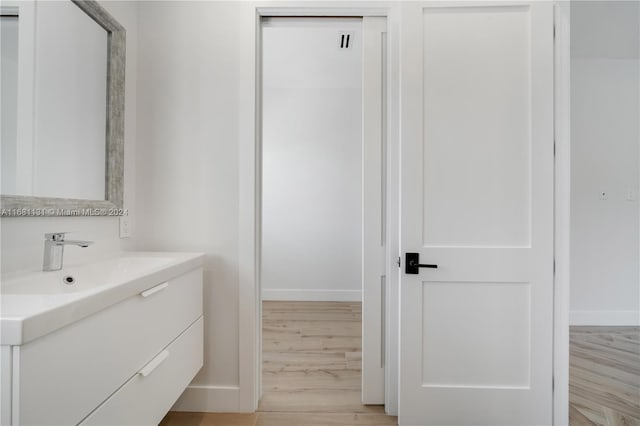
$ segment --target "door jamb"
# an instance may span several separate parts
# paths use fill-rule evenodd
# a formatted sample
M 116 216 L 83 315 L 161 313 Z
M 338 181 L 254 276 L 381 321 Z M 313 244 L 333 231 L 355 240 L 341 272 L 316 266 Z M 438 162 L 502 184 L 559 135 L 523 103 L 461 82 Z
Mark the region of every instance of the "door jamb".
M 554 32 L 555 36 L 554 47 L 555 62 L 554 69 L 554 105 L 555 170 L 554 255 L 555 265 L 554 284 L 554 309 L 553 400 L 553 424 L 557 426 L 568 426 L 569 414 L 569 338 L 570 242 L 571 161 L 570 116 L 570 0 L 556 0 L 554 6 Z

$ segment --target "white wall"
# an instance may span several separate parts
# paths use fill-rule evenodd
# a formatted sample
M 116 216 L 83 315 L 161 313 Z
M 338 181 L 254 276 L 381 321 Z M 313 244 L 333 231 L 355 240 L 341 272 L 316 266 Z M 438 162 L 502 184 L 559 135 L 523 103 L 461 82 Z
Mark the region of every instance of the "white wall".
M 359 19 L 295 18 L 271 18 L 264 23 L 262 32 L 263 106 L 263 148 L 262 239 L 261 280 L 263 300 L 361 300 L 362 230 L 362 23 Z M 350 32 L 350 49 L 339 49 L 340 32 Z
M 73 246 L 65 250 L 65 264 L 71 264 L 89 259 L 102 257 L 119 250 L 131 247 L 132 241 L 119 239 L 119 223 L 117 217 L 60 217 L 56 218 L 34 217 L 27 218 L 11 217 L 3 217 L 0 223 L 1 245 L 1 269 L 3 273 L 21 270 L 41 270 L 42 266 L 44 232 L 65 231 L 73 232 L 72 238 L 93 240 L 97 243 L 84 250 Z M 138 9 L 136 4 L 131 2 L 108 1 L 101 3 L 127 30 L 125 122 L 125 176 L 124 205 L 129 211 L 132 220 L 135 220 L 135 177 L 136 133 L 136 85 L 137 63 L 137 39 Z M 135 237 L 135 224 L 133 231 Z
M 239 25 L 243 2 L 177 2 L 140 2 L 138 97 L 137 192 L 138 217 L 143 218 L 135 224 L 138 238 L 137 246 L 144 249 L 198 251 L 206 253 L 204 271 L 205 361 L 191 388 L 197 394 L 190 401 L 200 410 L 219 410 L 230 411 L 239 409 L 239 317 L 244 314 L 239 310 L 239 196 L 239 134 L 241 54 L 240 49 L 242 35 Z M 195 407 L 182 405 L 180 409 L 191 409 Z
M 640 275 L 638 186 L 639 178 L 640 114 L 640 3 L 611 1 L 604 2 L 572 1 L 571 38 L 572 177 L 571 258 L 571 323 L 603 325 L 640 324 Z M 606 199 L 602 200 L 602 192 L 606 192 Z

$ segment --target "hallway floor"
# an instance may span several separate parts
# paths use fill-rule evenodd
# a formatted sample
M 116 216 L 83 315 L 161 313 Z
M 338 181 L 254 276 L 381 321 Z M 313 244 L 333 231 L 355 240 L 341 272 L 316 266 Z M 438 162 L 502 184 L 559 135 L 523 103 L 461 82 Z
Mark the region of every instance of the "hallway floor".
M 361 404 L 361 303 L 343 302 L 265 302 L 263 304 L 263 395 L 256 414 L 181 413 L 170 412 L 160 424 L 164 426 L 300 426 L 359 425 L 397 425 L 397 418 L 385 415 L 383 406 L 366 406 Z
M 332 424 L 355 425 L 397 425 L 396 417 L 385 416 L 383 406 L 366 406 L 361 404 L 361 303 L 339 302 L 263 302 L 263 396 L 259 406 L 259 419 L 270 419 L 268 424 L 295 425 L 328 425 Z
M 640 426 L 640 327 L 570 327 L 570 426 Z

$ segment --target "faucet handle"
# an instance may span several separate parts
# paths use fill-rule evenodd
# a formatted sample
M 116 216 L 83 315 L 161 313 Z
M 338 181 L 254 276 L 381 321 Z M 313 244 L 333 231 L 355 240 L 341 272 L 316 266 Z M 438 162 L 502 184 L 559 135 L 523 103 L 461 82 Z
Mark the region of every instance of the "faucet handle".
M 60 241 L 64 241 L 65 235 L 69 232 L 57 232 L 55 233 L 45 233 L 45 240 Z

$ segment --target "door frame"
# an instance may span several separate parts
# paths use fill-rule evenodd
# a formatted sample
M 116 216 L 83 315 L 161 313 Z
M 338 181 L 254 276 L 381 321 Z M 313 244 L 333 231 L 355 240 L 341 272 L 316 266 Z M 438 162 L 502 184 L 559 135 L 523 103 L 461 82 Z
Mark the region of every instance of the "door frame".
M 555 269 L 554 280 L 554 339 L 553 370 L 554 374 L 553 389 L 553 425 L 566 426 L 569 421 L 569 339 L 570 283 L 570 240 L 571 160 L 570 101 L 570 0 L 556 0 L 554 4 L 555 35 L 554 58 L 554 101 L 555 172 L 554 183 L 555 193 L 554 230 Z
M 318 1 L 302 2 L 268 2 L 244 3 L 241 24 L 241 67 L 239 167 L 239 233 L 238 258 L 243 260 L 239 265 L 239 375 L 238 410 L 244 412 L 256 411 L 261 394 L 261 319 L 262 315 L 260 282 L 262 141 L 261 136 L 262 118 L 261 103 L 261 18 L 267 16 L 324 17 L 387 17 L 387 57 L 388 63 L 387 86 L 387 216 L 387 228 L 386 266 L 388 271 L 386 290 L 386 306 L 385 391 L 386 411 L 391 414 L 397 414 L 397 385 L 398 333 L 397 308 L 399 276 L 396 260 L 399 252 L 399 209 L 388 208 L 399 205 L 399 180 L 398 176 L 399 142 L 398 134 L 399 124 L 398 108 L 399 98 L 399 33 L 398 29 L 399 9 L 396 5 L 382 6 L 377 2 L 345 2 L 340 4 Z
M 399 255 L 399 163 L 400 145 L 399 122 L 399 96 L 400 4 L 350 1 L 339 3 L 314 0 L 310 1 L 274 2 L 242 2 L 239 21 L 241 37 L 238 41 L 240 53 L 240 110 L 238 160 L 239 193 L 238 258 L 243 260 L 238 263 L 239 381 L 237 400 L 238 412 L 252 412 L 257 409 L 261 390 L 261 344 L 260 225 L 261 130 L 260 43 L 260 24 L 262 16 L 387 16 L 389 70 L 387 106 L 388 110 L 387 208 L 387 264 L 389 268 L 387 291 L 387 337 L 385 383 L 385 408 L 388 414 L 397 414 L 397 402 L 400 268 L 393 268 Z M 554 374 L 553 413 L 554 425 L 568 425 L 569 315 L 570 210 L 570 0 L 555 0 L 555 136 L 556 140 L 554 236 L 555 256 L 554 309 L 554 342 L 553 365 Z

